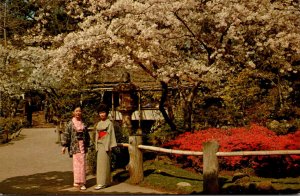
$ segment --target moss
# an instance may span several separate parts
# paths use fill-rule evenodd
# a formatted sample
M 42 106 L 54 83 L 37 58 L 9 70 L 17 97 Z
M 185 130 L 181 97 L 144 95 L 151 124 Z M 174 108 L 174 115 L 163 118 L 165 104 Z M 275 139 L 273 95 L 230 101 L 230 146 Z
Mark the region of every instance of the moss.
M 151 188 L 165 192 L 175 194 L 202 194 L 203 188 L 203 176 L 201 173 L 197 173 L 190 170 L 184 169 L 171 163 L 172 162 L 168 161 L 163 160 L 149 160 L 144 162 L 144 181 L 138 185 Z M 240 184 L 236 184 L 232 182 L 232 175 L 226 175 L 221 173 L 219 176 L 219 184 L 221 188 L 221 194 L 265 194 L 263 193 L 285 194 L 298 193 L 300 190 L 300 177 L 290 178 L 263 178 L 251 175 L 250 182 Z M 121 182 L 128 181 L 129 177 L 128 171 L 122 169 L 113 171 L 113 175 L 114 181 L 123 181 Z M 187 182 L 192 186 L 176 186 L 180 182 Z M 264 188 L 268 186 L 266 191 Z

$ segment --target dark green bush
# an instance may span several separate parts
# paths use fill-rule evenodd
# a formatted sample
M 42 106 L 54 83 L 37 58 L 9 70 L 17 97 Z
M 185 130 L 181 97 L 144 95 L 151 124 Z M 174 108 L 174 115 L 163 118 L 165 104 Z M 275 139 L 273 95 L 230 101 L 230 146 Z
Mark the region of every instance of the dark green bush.
M 14 133 L 21 129 L 23 126 L 24 128 L 24 122 L 23 122 L 18 118 L 0 118 L 0 128 L 1 132 L 6 131 L 9 133 Z

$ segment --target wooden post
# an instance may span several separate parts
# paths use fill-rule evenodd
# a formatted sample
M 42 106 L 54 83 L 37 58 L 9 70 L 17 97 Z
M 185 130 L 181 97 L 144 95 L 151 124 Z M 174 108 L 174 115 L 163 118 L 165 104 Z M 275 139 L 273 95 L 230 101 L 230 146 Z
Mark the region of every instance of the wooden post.
M 141 124 L 142 118 L 141 103 L 141 93 L 139 90 L 138 95 L 138 107 L 139 119 L 139 123 L 138 128 L 136 134 L 138 135 L 142 135 L 142 131 Z
M 56 125 L 57 138 L 57 142 L 56 143 L 60 144 L 61 142 L 61 138 L 60 129 L 58 125 Z
M 218 152 L 219 146 L 218 142 L 216 141 L 211 141 L 207 142 L 204 142 L 203 145 L 203 190 L 204 194 L 218 194 L 220 189 L 219 190 L 218 175 L 219 170 L 218 159 L 216 153 Z
M 114 93 L 112 90 L 112 97 L 111 102 L 112 100 L 111 114 L 113 123 L 115 123 L 116 117 L 115 108 L 114 97 Z
M 132 135 L 133 131 L 132 130 L 132 118 L 131 120 L 132 112 L 130 111 L 123 111 L 121 112 L 122 116 L 122 133 L 124 136 L 128 136 Z
M 143 181 L 144 177 L 143 170 L 143 156 L 142 152 L 138 147 L 138 145 L 142 144 L 142 136 L 129 136 L 129 144 L 128 149 L 130 157 L 129 164 L 128 163 L 129 169 L 130 179 L 130 183 L 135 184 L 137 184 Z
M 62 125 L 62 121 L 59 121 L 59 125 L 56 125 L 56 130 L 58 138 L 56 143 L 61 144 L 61 134 L 63 130 L 61 129 L 63 129 Z

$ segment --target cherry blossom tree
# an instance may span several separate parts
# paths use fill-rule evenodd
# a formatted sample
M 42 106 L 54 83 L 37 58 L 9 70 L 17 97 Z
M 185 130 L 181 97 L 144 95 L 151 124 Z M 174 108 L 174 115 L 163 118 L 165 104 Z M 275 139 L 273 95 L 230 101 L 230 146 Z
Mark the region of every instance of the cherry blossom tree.
M 270 81 L 278 90 L 279 103 L 284 107 L 285 102 L 296 89 L 292 87 L 299 73 L 300 34 L 299 21 L 299 1 L 288 0 L 276 1 L 265 0 L 261 1 L 255 0 L 248 1 L 240 0 L 213 0 L 209 1 L 179 0 L 166 1 L 162 0 L 113 0 L 90 1 L 66 1 L 61 5 L 68 17 L 79 22 L 74 30 L 51 35 L 47 32 L 45 26 L 48 22 L 47 16 L 48 10 L 44 7 L 36 12 L 37 25 L 33 28 L 27 36 L 20 37 L 29 45 L 48 42 L 47 47 L 23 49 L 19 54 L 15 53 L 15 59 L 29 59 L 36 68 L 32 73 L 32 77 L 40 84 L 53 85 L 72 84 L 73 87 L 82 84 L 86 80 L 105 68 L 120 66 L 127 69 L 140 69 L 161 83 L 163 90 L 161 106 L 161 110 L 172 129 L 176 128 L 164 110 L 168 87 L 179 87 L 186 124 L 185 129 L 191 130 L 191 113 L 195 97 L 208 95 L 221 97 L 227 107 L 240 111 L 242 106 L 238 104 L 242 101 L 246 105 L 255 102 L 254 97 L 261 93 L 261 87 L 256 84 L 263 81 Z M 250 89 L 246 85 L 242 86 L 237 84 L 247 84 L 250 77 L 254 82 Z M 244 92 L 245 98 L 240 96 L 239 92 Z M 205 92 L 200 90 L 204 88 L 209 89 Z M 273 89 L 264 89 L 269 93 Z M 32 2 L 47 3 L 36 0 Z M 238 83 L 239 78 L 245 82 Z

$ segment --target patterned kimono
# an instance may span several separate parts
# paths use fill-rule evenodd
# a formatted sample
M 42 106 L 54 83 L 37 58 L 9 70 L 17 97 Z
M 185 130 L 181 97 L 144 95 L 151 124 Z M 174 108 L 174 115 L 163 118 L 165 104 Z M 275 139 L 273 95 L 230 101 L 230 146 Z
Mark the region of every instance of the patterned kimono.
M 99 121 L 95 127 L 96 131 L 95 144 L 95 148 L 97 152 L 97 169 L 96 174 L 97 184 L 100 185 L 104 185 L 108 186 L 111 182 L 111 149 L 117 145 L 114 128 L 113 123 L 108 119 L 104 120 L 106 121 Z
M 86 182 L 86 153 L 87 153 L 90 140 L 89 134 L 87 129 L 81 121 L 76 121 L 74 118 L 70 121 L 69 121 L 63 134 L 62 142 L 62 146 L 67 147 L 69 152 L 70 157 L 73 157 L 73 168 L 74 180 L 74 184 L 85 184 Z

